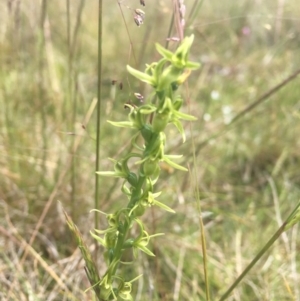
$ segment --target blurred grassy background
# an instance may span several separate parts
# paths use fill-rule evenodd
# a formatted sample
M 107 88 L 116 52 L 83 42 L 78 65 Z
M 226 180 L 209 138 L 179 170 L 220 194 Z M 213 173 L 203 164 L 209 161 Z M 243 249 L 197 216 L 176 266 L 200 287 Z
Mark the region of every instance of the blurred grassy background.
M 198 178 L 163 166 L 162 180 L 157 185 L 157 191 L 163 190 L 163 200 L 178 213 L 173 215 L 154 209 L 143 217 L 150 233 L 165 232 L 166 236 L 155 239 L 152 246 L 157 258 L 139 257 L 139 265 L 128 266 L 128 276 L 144 273 L 135 287 L 137 300 L 205 300 L 203 268 L 200 242 L 199 219 L 194 189 L 199 184 L 201 202 L 206 230 L 212 300 L 217 300 L 275 231 L 299 200 L 300 192 L 299 156 L 300 108 L 300 89 L 298 77 L 247 114 L 221 135 L 202 146 L 202 142 L 225 129 L 232 118 L 260 96 L 292 74 L 300 66 L 300 8 L 297 1 L 246 0 L 238 1 L 187 1 L 186 34 L 196 34 L 190 59 L 202 63 L 202 68 L 191 75 L 188 90 L 183 87 L 181 92 L 190 103 L 185 110 L 191 110 L 199 119 L 192 124 L 192 133 L 186 123 L 188 141 L 182 146 L 176 129 L 169 127 L 169 153 L 185 154 L 184 164 L 197 170 Z M 0 2 L 0 127 L 0 300 L 92 300 L 92 294 L 83 292 L 89 285 L 84 272 L 80 254 L 71 237 L 58 201 L 67 209 L 93 250 L 92 241 L 88 232 L 93 228 L 93 214 L 88 212 L 93 208 L 96 122 L 95 111 L 87 123 L 85 117 L 97 94 L 97 55 L 98 1 L 70 1 L 54 1 L 4 0 Z M 128 112 L 122 107 L 127 100 L 134 101 L 133 91 L 145 95 L 150 91 L 126 73 L 126 63 L 143 70 L 145 65 L 159 58 L 154 46 L 156 42 L 165 45 L 172 17 L 171 1 L 146 1 L 146 23 L 139 28 L 134 24 L 131 8 L 140 8 L 139 1 L 128 0 L 121 5 L 124 19 L 116 1 L 104 1 L 103 22 L 103 59 L 101 147 L 101 170 L 109 170 L 113 167 L 107 157 L 116 158 L 129 142 L 131 133 L 126 130 L 111 127 L 105 120 L 124 120 Z M 229 300 L 300 300 L 299 283 L 299 242 L 298 225 L 284 235 L 250 273 Z M 101 211 L 110 212 L 126 202 L 120 191 L 121 182 L 110 179 L 101 179 Z M 29 241 L 45 207 L 49 206 L 34 243 Z M 194 137 L 197 162 L 192 161 L 192 137 Z M 194 4 L 200 9 L 194 18 L 189 18 Z M 102 272 L 105 267 L 99 255 L 99 267 Z M 105 229 L 105 218 L 101 216 L 101 225 Z M 116 87 L 111 85 L 112 80 L 118 80 Z M 117 87 L 120 82 L 124 85 L 122 91 Z M 170 48 L 175 49 L 176 43 L 170 43 Z

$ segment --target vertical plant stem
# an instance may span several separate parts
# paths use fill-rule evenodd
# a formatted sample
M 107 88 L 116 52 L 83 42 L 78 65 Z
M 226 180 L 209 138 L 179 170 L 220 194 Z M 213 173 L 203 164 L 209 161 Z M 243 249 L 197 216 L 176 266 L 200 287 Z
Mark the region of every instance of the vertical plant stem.
M 167 35 L 167 37 L 170 37 L 171 35 L 174 23 L 174 16 L 175 12 L 173 11 L 172 17 L 170 23 Z M 167 40 L 165 46 L 166 49 L 168 49 L 169 45 L 169 40 Z
M 131 225 L 132 220 L 128 221 L 126 220 L 124 223 L 124 227 L 122 231 L 120 231 L 116 245 L 115 250 L 115 258 L 118 263 L 120 261 L 124 250 L 123 247 L 125 241 L 129 230 Z M 131 210 L 140 200 L 142 192 L 142 188 L 144 184 L 145 180 L 145 177 L 141 176 L 140 176 L 137 184 L 126 209 Z M 117 272 L 118 264 L 116 264 L 112 272 L 112 276 L 113 275 Z M 142 167 L 140 170 L 140 175 L 142 171 Z
M 277 3 L 277 11 L 276 15 L 277 15 L 275 19 L 275 41 L 278 41 L 279 36 L 280 37 L 282 26 L 282 22 L 283 18 L 282 18 L 284 11 L 285 0 L 278 0 Z
M 77 47 L 78 35 L 81 24 L 81 17 L 85 3 L 85 0 L 81 0 L 79 6 L 76 17 L 76 23 L 75 21 L 73 36 L 71 42 L 71 58 L 73 58 L 75 54 L 76 48 Z
M 181 24 L 180 19 L 179 8 L 179 4 L 177 0 L 173 0 L 173 7 L 174 15 L 173 13 L 174 19 L 174 23 L 177 30 L 177 33 L 180 39 L 180 41 L 182 41 L 184 36 L 184 29 L 182 25 Z
M 207 255 L 206 242 L 205 231 L 202 216 L 202 212 L 200 200 L 199 190 L 199 186 L 197 168 L 195 168 L 199 165 L 197 163 L 194 137 L 192 134 L 192 141 L 193 159 L 193 163 L 195 167 L 194 172 L 194 178 L 196 179 L 195 184 L 195 191 L 197 203 L 197 208 L 199 216 L 200 238 L 201 236 L 201 245 L 203 257 L 203 267 L 205 283 L 205 287 L 206 301 L 210 301 L 210 292 L 209 281 L 207 265 Z M 193 134 L 191 122 L 190 125 L 190 130 Z M 191 111 L 190 106 L 189 107 L 189 111 Z M 188 103 L 190 104 L 189 100 Z
M 70 9 L 70 0 L 66 0 L 67 20 L 67 46 L 68 52 L 67 83 L 67 88 L 66 103 L 70 103 L 73 99 L 72 92 L 72 58 L 71 37 L 71 30 Z M 75 188 L 76 190 L 75 183 L 75 154 L 71 152 L 74 148 L 74 141 L 72 142 L 70 146 L 70 152 L 72 155 L 71 177 L 71 212 L 74 219 L 75 220 L 76 220 L 75 213 L 76 215 L 75 206 Z M 75 110 L 73 105 L 72 116 L 72 123 L 73 133 L 75 130 L 74 126 L 75 116 Z
M 100 142 L 101 136 L 100 129 L 101 107 L 101 97 L 102 89 L 101 85 L 102 79 L 102 13 L 103 11 L 102 0 L 99 0 L 98 7 L 98 89 L 97 93 L 98 97 L 97 107 L 96 128 L 97 132 L 96 139 L 96 157 L 95 170 L 97 171 L 99 170 L 100 154 Z M 99 177 L 95 173 L 95 196 L 94 205 L 97 210 L 99 207 L 100 183 Z M 97 212 L 95 212 L 95 229 L 99 228 L 99 220 Z M 98 244 L 96 244 L 95 260 L 97 261 L 97 256 Z
M 72 105 L 72 117 L 71 121 L 73 132 L 75 132 L 75 127 L 77 107 L 76 87 L 77 77 L 76 66 L 74 66 L 74 60 L 77 48 L 78 40 L 78 35 L 81 23 L 81 16 L 84 8 L 85 0 L 81 0 L 77 11 L 76 20 L 74 28 L 73 36 L 71 39 L 71 32 L 70 9 L 70 0 L 67 0 L 67 31 L 68 53 L 68 92 L 67 103 Z M 76 205 L 76 171 L 76 167 L 75 153 L 72 152 L 75 148 L 75 141 L 74 139 L 72 145 L 70 145 L 72 157 L 71 178 L 71 188 L 72 186 L 71 201 L 72 215 L 74 220 L 76 221 L 76 216 L 77 214 L 75 209 Z
M 204 1 L 205 0 L 195 0 L 193 5 L 192 6 L 190 10 L 190 13 L 187 19 L 187 22 L 186 27 L 188 28 L 194 21 Z
M 208 267 L 207 252 L 205 232 L 203 220 L 202 216 L 202 212 L 200 199 L 199 188 L 198 175 L 197 168 L 194 168 L 194 178 L 196 179 L 195 184 L 195 196 L 197 203 L 197 208 L 199 216 L 199 222 L 200 234 L 201 244 L 203 259 L 203 267 L 205 287 L 206 301 L 210 301 L 210 290 L 208 272 Z M 184 33 L 184 28 L 180 21 L 179 5 L 176 1 L 175 11 L 177 12 L 176 17 L 176 21 L 179 33 L 181 34 L 180 37 L 182 40 Z M 193 159 L 194 167 L 198 166 L 197 162 L 194 136 L 192 134 L 191 143 L 192 141 Z M 189 111 L 191 111 L 190 102 L 190 95 L 187 82 L 186 84 L 187 96 L 187 100 Z M 193 9 L 192 11 L 196 10 L 198 5 L 198 11 L 202 3 L 196 0 L 194 3 Z M 192 128 L 192 124 L 190 122 L 190 130 L 193 134 Z M 184 18 L 184 15 L 181 17 Z
M 121 7 L 121 2 L 118 0 L 117 3 L 118 1 L 119 8 L 121 12 L 122 18 L 127 32 L 127 36 L 128 36 L 131 48 L 131 50 L 134 60 L 136 68 L 138 66 L 138 62 L 135 54 L 134 47 L 129 31 L 124 15 L 123 11 Z
M 46 129 L 47 131 L 46 111 L 46 107 L 44 101 L 45 97 L 44 80 L 45 55 L 45 41 L 44 28 L 47 12 L 47 0 L 42 0 L 41 13 L 40 23 L 39 44 L 39 59 L 38 63 L 39 69 L 38 75 L 39 77 L 38 84 L 39 98 L 41 103 L 40 106 L 42 123 L 42 127 L 43 135 L 42 133 L 43 144 L 42 148 L 45 150 L 47 149 L 47 136 Z M 46 172 L 46 164 L 45 166 L 47 152 L 44 151 L 42 161 L 42 169 L 40 182 L 43 186 Z
M 68 58 L 68 66 L 67 85 L 67 102 L 68 100 L 68 103 L 71 98 L 71 94 L 72 90 L 71 86 L 72 84 L 71 71 L 72 67 L 71 48 L 71 35 L 70 12 L 70 0 L 66 0 L 67 18 L 67 40 Z

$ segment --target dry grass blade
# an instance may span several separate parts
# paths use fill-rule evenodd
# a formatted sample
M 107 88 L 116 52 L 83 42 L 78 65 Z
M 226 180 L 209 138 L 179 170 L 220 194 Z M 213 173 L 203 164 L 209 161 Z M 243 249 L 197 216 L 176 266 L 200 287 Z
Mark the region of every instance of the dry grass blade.
M 96 265 L 92 258 L 92 256 L 82 238 L 82 236 L 79 230 L 72 220 L 64 210 L 64 214 L 66 218 L 67 222 L 68 225 L 72 233 L 81 252 L 86 264 L 86 268 L 85 268 L 87 275 L 87 276 L 94 291 L 99 300 L 101 301 L 100 297 L 99 299 L 100 293 L 100 288 L 98 284 L 100 283 L 100 277 L 97 270 Z

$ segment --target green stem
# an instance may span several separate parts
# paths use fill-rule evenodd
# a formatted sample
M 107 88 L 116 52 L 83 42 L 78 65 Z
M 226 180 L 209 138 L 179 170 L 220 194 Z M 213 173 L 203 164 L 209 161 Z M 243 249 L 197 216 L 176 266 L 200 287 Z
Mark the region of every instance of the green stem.
M 39 98 L 41 102 L 40 106 L 41 108 L 41 115 L 43 135 L 42 134 L 43 145 L 43 149 L 48 149 L 47 120 L 47 113 L 45 103 L 44 104 L 45 98 L 45 42 L 46 44 L 44 31 L 45 23 L 47 18 L 48 0 L 42 0 L 41 13 L 40 25 L 39 48 L 39 55 L 38 59 L 39 69 Z M 45 186 L 46 164 L 47 152 L 43 152 L 42 161 L 42 169 L 40 181 L 41 186 Z
M 72 91 L 72 58 L 71 51 L 72 53 L 71 46 L 71 27 L 70 6 L 70 0 L 66 0 L 67 21 L 66 19 L 67 25 L 67 47 L 68 51 L 67 84 L 66 95 L 65 102 L 67 106 L 73 101 L 72 119 L 72 129 L 74 133 L 75 131 L 76 106 L 73 100 Z M 75 141 L 74 139 L 70 146 L 70 153 L 72 153 L 71 174 L 71 188 L 72 186 L 71 193 L 71 213 L 75 223 L 77 218 L 76 213 L 75 207 L 76 185 L 76 175 L 75 177 L 76 172 L 74 148 Z
M 97 113 L 96 126 L 97 130 L 96 145 L 96 157 L 95 170 L 98 171 L 100 163 L 100 128 L 101 106 L 101 97 L 102 89 L 101 85 L 102 77 L 102 0 L 99 0 L 98 9 L 99 13 L 98 14 L 98 91 Z M 95 198 L 94 202 L 95 204 L 95 208 L 98 209 L 99 207 L 100 183 L 100 180 L 96 173 L 95 175 Z M 95 211 L 95 229 L 99 228 L 99 220 L 98 215 Z M 97 259 L 97 253 L 98 245 L 96 245 L 95 260 Z
M 116 272 L 123 253 L 123 247 L 125 242 L 128 235 L 129 230 L 134 217 L 130 216 L 129 215 L 129 219 L 125 219 L 124 224 L 120 227 L 116 245 L 114 252 L 114 260 L 113 260 L 116 264 L 113 265 L 110 275 L 114 276 Z M 142 193 L 142 189 L 144 185 L 146 178 L 143 174 L 143 164 L 138 171 L 138 175 L 139 175 L 137 184 L 133 188 L 132 186 L 133 191 L 129 202 L 126 209 L 130 210 L 140 201 Z M 159 138 L 159 133 L 152 133 L 151 139 L 149 143 L 146 147 L 143 153 L 143 158 L 147 157 L 155 146 L 157 141 Z
M 140 199 L 142 188 L 144 184 L 145 180 L 145 177 L 140 175 L 139 178 L 138 182 L 133 192 L 129 203 L 127 207 L 130 211 Z
M 203 257 L 203 267 L 205 282 L 205 287 L 206 301 L 210 301 L 210 290 L 208 272 L 208 265 L 207 250 L 206 243 L 205 230 L 202 215 L 202 210 L 200 200 L 199 185 L 198 181 L 195 181 L 195 188 L 197 204 L 197 208 L 199 213 L 199 217 L 200 233 L 201 245 Z M 194 166 L 198 166 L 197 161 L 197 159 L 195 153 L 195 143 L 194 138 L 192 135 L 192 140 L 193 160 Z M 195 168 L 194 173 L 194 178 L 197 179 L 199 178 L 197 172 L 197 168 Z M 190 129 L 192 134 L 192 128 L 190 123 Z
M 124 224 L 122 229 L 120 229 L 115 249 L 114 256 L 114 261 L 119 262 L 121 259 L 123 252 L 123 246 L 127 237 L 131 223 L 133 219 L 130 216 L 130 220 L 125 220 Z M 143 186 L 145 181 L 145 177 L 143 176 L 139 176 L 139 179 L 137 184 L 133 192 L 130 200 L 127 207 L 129 210 L 133 208 L 138 201 L 140 200 L 142 189 Z M 116 263 L 111 273 L 112 277 L 116 273 L 118 266 Z
M 187 19 L 187 23 L 185 27 L 188 28 L 189 28 L 190 24 L 194 24 L 193 23 L 199 12 L 200 8 L 201 8 L 204 1 L 205 0 L 195 0 L 193 5 L 190 10 L 190 13 Z

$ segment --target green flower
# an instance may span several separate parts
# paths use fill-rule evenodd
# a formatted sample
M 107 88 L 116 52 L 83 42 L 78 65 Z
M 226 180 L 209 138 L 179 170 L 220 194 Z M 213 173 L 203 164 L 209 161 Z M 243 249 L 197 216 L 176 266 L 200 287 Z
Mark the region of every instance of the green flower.
M 194 62 L 188 61 L 188 55 L 190 51 L 190 49 L 194 39 L 194 35 L 189 36 L 191 37 L 186 37 L 181 43 L 181 44 L 174 53 L 166 49 L 160 45 L 156 43 L 156 48 L 159 53 L 174 66 L 179 69 L 187 68 L 192 70 L 196 69 L 200 67 L 200 64 Z
M 157 197 L 161 195 L 161 192 L 153 193 L 149 191 L 148 193 L 148 197 L 146 202 L 142 202 L 146 205 L 150 207 L 153 205 L 155 205 L 171 213 L 175 213 L 175 211 L 166 205 L 156 200 Z
M 151 238 L 154 237 L 164 235 L 163 233 L 158 233 L 150 236 L 144 229 L 144 227 L 142 221 L 136 218 L 135 219 L 140 228 L 140 232 L 139 236 L 135 239 L 128 239 L 125 243 L 126 246 L 128 247 L 132 247 L 134 256 L 137 257 L 137 251 L 140 250 L 150 256 L 155 256 L 147 247 L 148 244 Z
M 166 97 L 161 107 L 161 108 L 158 109 L 153 121 L 153 131 L 158 132 L 163 131 L 167 124 L 169 123 L 173 123 L 181 134 L 183 138 L 183 141 L 185 141 L 185 135 L 183 127 L 181 123 L 181 119 L 189 121 L 193 121 L 197 120 L 197 118 L 191 115 L 180 112 L 179 110 L 181 106 L 181 101 L 178 97 L 174 103 L 173 103 L 169 97 Z
M 114 160 L 116 159 L 109 158 L 110 161 L 114 162 L 114 171 L 99 171 L 95 173 L 102 176 L 104 176 L 117 177 L 126 179 L 132 186 L 135 186 L 137 182 L 137 177 L 135 173 L 131 172 L 130 171 L 127 164 L 128 164 L 128 160 L 133 157 L 138 157 L 139 159 L 142 155 L 135 153 L 129 153 L 128 155 L 123 158 L 119 160 Z
M 123 300 L 127 300 L 132 301 L 133 299 L 131 295 L 132 287 L 132 282 L 133 282 L 140 278 L 143 275 L 140 275 L 135 278 L 129 281 L 127 281 L 125 282 L 123 278 L 118 276 L 113 277 L 121 282 L 120 283 L 118 286 L 118 290 L 117 288 L 116 293 L 117 291 L 116 295 Z
M 140 71 L 133 68 L 128 65 L 127 66 L 127 71 L 134 76 L 140 80 L 146 83 L 147 83 L 152 86 L 155 87 L 156 83 L 155 78 L 153 76 L 146 73 Z
M 189 75 L 191 70 L 199 68 L 201 64 L 194 62 L 188 61 L 188 55 L 192 44 L 194 39 L 194 35 L 189 36 L 191 37 L 186 37 L 178 48 L 175 53 L 171 52 L 160 45 L 156 43 L 156 50 L 164 57 L 158 63 L 154 63 L 150 65 L 147 65 L 145 72 L 139 71 L 127 65 L 128 72 L 140 80 L 147 83 L 153 87 L 159 92 L 169 88 L 169 84 L 176 83 L 175 87 L 183 83 Z M 169 67 L 165 68 L 166 63 L 170 63 Z

